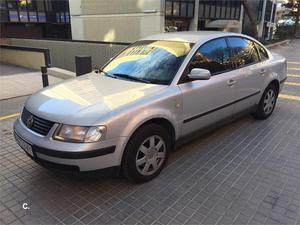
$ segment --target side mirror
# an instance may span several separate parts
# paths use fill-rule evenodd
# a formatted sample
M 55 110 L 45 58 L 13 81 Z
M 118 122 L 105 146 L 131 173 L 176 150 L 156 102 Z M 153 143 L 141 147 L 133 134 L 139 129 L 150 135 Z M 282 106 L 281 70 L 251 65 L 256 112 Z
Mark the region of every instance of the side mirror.
M 197 68 L 195 68 L 191 70 L 190 74 L 188 74 L 188 77 L 193 80 L 209 80 L 211 76 L 211 74 L 209 70 Z

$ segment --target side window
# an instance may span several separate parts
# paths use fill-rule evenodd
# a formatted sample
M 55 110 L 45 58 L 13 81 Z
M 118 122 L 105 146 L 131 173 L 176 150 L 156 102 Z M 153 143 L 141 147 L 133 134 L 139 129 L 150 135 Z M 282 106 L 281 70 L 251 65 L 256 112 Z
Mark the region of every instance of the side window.
M 224 38 L 220 38 L 212 41 L 210 41 L 201 46 L 193 57 L 189 64 L 189 71 L 190 71 L 194 68 L 199 68 L 206 69 L 210 71 L 212 75 L 218 73 L 225 71 L 231 68 L 230 63 L 230 53 L 226 42 Z
M 236 67 L 240 67 L 260 61 L 259 60 L 259 56 L 254 44 L 252 41 L 243 38 L 235 37 L 229 37 L 228 40 L 230 44 L 232 51 L 232 56 L 231 60 Z
M 260 45 L 256 43 L 255 44 L 255 45 L 259 53 L 261 61 L 267 60 L 269 58 L 266 50 Z

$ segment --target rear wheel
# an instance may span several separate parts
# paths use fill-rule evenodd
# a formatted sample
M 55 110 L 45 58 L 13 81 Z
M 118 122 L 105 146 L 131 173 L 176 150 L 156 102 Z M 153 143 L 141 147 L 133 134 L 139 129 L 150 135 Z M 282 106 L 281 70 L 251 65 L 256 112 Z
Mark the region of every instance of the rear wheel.
M 137 182 L 144 182 L 152 179 L 160 173 L 164 166 L 167 160 L 169 149 L 170 151 L 171 143 L 170 137 L 166 129 L 161 126 L 157 124 L 147 124 L 138 129 L 133 135 L 129 141 L 126 147 L 124 154 L 122 165 L 122 169 L 125 177 L 132 181 Z
M 253 114 L 253 116 L 257 119 L 262 119 L 260 120 L 266 119 L 271 115 L 274 110 L 276 103 L 278 95 L 278 92 L 274 84 L 270 84 L 265 90 L 262 96 L 258 106 L 256 110 Z

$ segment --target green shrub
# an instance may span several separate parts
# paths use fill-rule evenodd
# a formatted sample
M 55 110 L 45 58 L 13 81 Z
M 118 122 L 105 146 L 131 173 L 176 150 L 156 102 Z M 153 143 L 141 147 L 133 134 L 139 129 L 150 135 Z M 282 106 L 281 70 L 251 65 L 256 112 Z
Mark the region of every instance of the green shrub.
M 275 38 L 280 40 L 289 39 L 287 38 L 291 38 L 293 37 L 293 33 L 294 27 L 293 25 L 291 26 L 277 26 L 275 34 Z

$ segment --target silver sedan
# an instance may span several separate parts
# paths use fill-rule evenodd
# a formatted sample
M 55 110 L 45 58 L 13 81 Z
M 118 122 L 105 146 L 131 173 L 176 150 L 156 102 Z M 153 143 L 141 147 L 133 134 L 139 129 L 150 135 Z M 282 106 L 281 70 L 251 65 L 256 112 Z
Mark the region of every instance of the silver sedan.
M 66 170 L 88 171 L 114 167 L 132 181 L 139 182 L 150 180 L 159 174 L 166 163 L 169 154 L 178 142 L 188 140 L 196 133 L 210 129 L 231 120 L 242 113 L 249 112 L 257 119 L 267 119 L 272 113 L 286 77 L 286 60 L 279 55 L 272 53 L 257 41 L 250 37 L 234 33 L 212 32 L 180 32 L 155 35 L 135 42 L 113 58 L 99 70 L 43 89 L 29 97 L 25 104 L 20 118 L 15 121 L 14 128 L 15 138 L 17 142 L 33 160 L 45 166 L 56 167 Z

